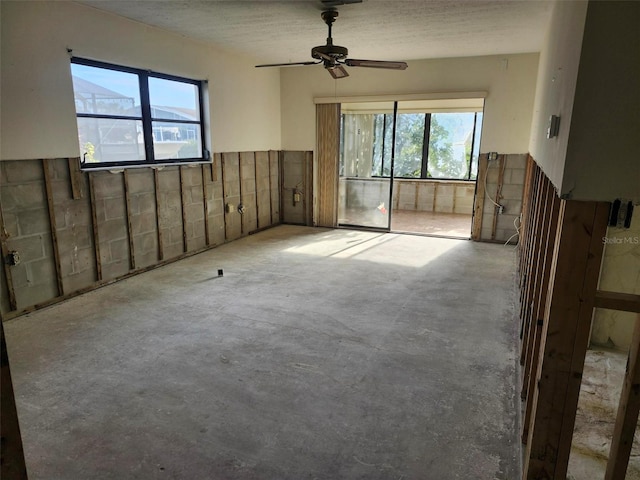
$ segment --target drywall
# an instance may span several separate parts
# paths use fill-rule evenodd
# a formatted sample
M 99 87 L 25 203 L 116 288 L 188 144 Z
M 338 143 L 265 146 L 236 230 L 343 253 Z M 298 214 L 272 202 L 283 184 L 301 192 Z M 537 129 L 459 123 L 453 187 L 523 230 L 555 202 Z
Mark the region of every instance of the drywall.
M 587 2 L 581 0 L 569 2 L 555 2 L 544 46 L 541 52 L 529 148 L 530 153 L 556 188 L 560 191 L 564 174 L 566 153 L 572 117 L 572 112 L 583 32 L 587 7 Z M 550 115 L 559 115 L 561 119 L 559 135 L 551 140 L 546 137 Z
M 281 68 L 282 144 L 289 150 L 306 150 L 315 148 L 315 107 L 313 100 L 317 97 L 431 93 L 438 92 L 487 91 L 481 150 L 509 153 L 523 153 L 528 151 L 529 139 L 538 62 L 538 53 L 515 55 L 441 59 L 410 61 L 407 71 L 390 71 L 362 68 L 349 68 L 349 78 L 333 80 L 323 68 L 316 66 Z
M 630 228 L 608 227 L 607 236 L 603 239 L 605 247 L 599 285 L 599 289 L 607 291 L 640 295 L 640 210 L 636 207 Z M 591 339 L 592 344 L 627 351 L 630 345 L 635 324 L 637 318 L 635 313 L 624 312 L 611 310 L 596 309 L 594 317 Z
M 569 195 L 574 199 L 611 201 L 617 198 L 623 198 L 640 204 L 640 164 L 637 153 L 640 128 L 640 63 L 638 56 L 640 49 L 640 2 L 607 2 L 591 1 L 588 6 L 572 115 L 562 187 L 562 193 Z
M 169 32 L 71 2 L 39 2 L 1 1 L 1 141 L 0 160 L 10 160 L 80 156 L 79 152 L 68 48 L 77 56 L 192 78 L 208 80 L 208 113 L 210 120 L 209 135 L 214 143 L 209 148 L 214 151 L 246 151 L 280 149 L 280 79 L 278 69 L 254 69 L 255 59 L 231 54 Z

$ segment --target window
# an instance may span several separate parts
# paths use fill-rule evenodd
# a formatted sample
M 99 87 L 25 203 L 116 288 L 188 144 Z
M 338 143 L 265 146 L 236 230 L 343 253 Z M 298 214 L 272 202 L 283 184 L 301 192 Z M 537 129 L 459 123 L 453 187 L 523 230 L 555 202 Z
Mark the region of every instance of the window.
M 210 157 L 204 145 L 204 125 L 202 119 L 202 82 L 188 79 L 83 59 L 73 58 L 71 64 L 82 166 L 87 168 L 140 165 L 163 163 L 182 163 L 207 161 Z
M 398 113 L 395 135 L 394 170 L 394 178 L 419 178 L 476 180 L 483 112 L 452 112 L 450 113 Z M 372 113 L 372 152 L 371 176 L 386 177 L 390 176 L 392 138 L 394 125 L 392 113 Z M 358 118 L 364 115 L 347 113 L 343 117 L 343 125 L 348 125 L 351 121 L 350 117 Z

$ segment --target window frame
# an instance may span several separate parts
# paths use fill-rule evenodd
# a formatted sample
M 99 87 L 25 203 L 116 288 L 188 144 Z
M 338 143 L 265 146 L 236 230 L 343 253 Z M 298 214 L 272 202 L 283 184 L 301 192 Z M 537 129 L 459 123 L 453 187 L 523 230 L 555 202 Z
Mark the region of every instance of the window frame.
M 71 64 L 76 64 L 137 75 L 140 94 L 140 116 L 130 116 L 93 113 L 78 113 L 76 107 L 76 119 L 84 118 L 142 121 L 142 128 L 145 156 L 145 160 L 85 162 L 86 152 L 82 153 L 83 147 L 79 145 L 81 153 L 80 162 L 82 169 L 103 169 L 152 166 L 153 165 L 174 165 L 200 163 L 211 163 L 211 157 L 210 150 L 206 148 L 204 109 L 204 86 L 208 82 L 204 80 L 196 80 L 174 75 L 167 74 L 78 57 L 71 57 Z M 153 118 L 149 90 L 149 78 L 156 78 L 193 85 L 197 88 L 198 98 L 199 119 L 192 121 L 188 120 L 157 118 Z M 154 149 L 153 122 L 162 122 L 195 125 L 199 126 L 202 156 L 189 158 L 156 159 Z M 75 88 L 74 90 L 74 105 L 75 103 Z

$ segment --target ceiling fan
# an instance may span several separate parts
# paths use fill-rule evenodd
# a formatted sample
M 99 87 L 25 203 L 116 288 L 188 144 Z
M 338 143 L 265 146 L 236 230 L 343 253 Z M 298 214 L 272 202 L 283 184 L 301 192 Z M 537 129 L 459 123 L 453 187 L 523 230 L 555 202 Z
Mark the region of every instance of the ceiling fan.
M 328 37 L 325 45 L 313 47 L 311 51 L 311 57 L 317 60 L 312 61 L 271 64 L 256 65 L 256 67 L 270 67 L 293 66 L 323 64 L 325 68 L 335 80 L 349 76 L 344 66 L 355 67 L 362 67 L 401 70 L 405 70 L 407 66 L 406 62 L 396 61 L 386 61 L 354 59 L 347 58 L 348 54 L 348 48 L 333 44 L 332 33 L 332 25 L 338 16 L 338 11 L 334 10 L 323 11 L 321 16 L 328 27 Z

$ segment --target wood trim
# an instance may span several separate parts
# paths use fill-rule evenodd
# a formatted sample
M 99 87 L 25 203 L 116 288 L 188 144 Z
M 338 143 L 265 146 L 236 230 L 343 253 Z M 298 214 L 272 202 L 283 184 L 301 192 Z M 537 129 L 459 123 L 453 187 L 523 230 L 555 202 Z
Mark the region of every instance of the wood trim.
M 56 274 L 56 280 L 58 295 L 64 295 L 64 288 L 62 279 L 60 258 L 57 234 L 57 229 L 51 180 L 51 161 L 47 159 L 42 159 L 42 165 L 44 178 L 44 182 L 47 200 L 47 208 L 50 224 L 54 262 Z
M 258 177 L 257 160 L 257 156 L 255 151 L 253 152 L 254 168 L 254 187 L 255 185 L 254 192 L 255 196 L 256 218 L 256 230 L 259 230 L 261 228 L 260 223 L 260 215 L 258 189 Z
M 640 295 L 603 291 L 599 290 L 596 292 L 595 303 L 595 307 L 598 308 L 607 309 L 630 312 L 640 313 Z
M 2 262 L 5 275 L 7 292 L 8 296 L 10 310 L 15 311 L 17 308 L 17 302 L 13 283 L 11 267 L 5 260 L 9 254 L 9 251 L 6 242 L 9 236 L 6 230 L 2 208 L 0 204 L 0 249 L 2 256 Z
M 271 155 L 272 151 L 269 151 L 267 156 L 268 160 L 268 169 L 269 191 L 269 201 L 270 221 L 270 225 L 273 225 L 273 204 L 272 193 L 273 195 L 272 188 L 272 173 L 271 175 L 272 170 Z
M 103 280 L 100 250 L 99 231 L 98 227 L 96 207 L 95 182 L 95 175 L 92 171 L 88 173 L 90 199 L 93 237 L 96 267 L 97 282 Z
M 159 174 L 159 170 L 156 168 L 153 169 L 154 177 L 154 191 L 155 199 L 156 221 L 157 232 L 158 250 L 158 260 L 160 261 L 164 260 L 164 251 L 162 227 L 161 223 L 160 206 L 160 195 Z
M 605 480 L 625 480 L 630 455 L 640 411 L 640 313 L 635 324 L 633 335 L 628 358 L 624 381 L 619 403 L 605 476 Z
M 135 249 L 133 235 L 131 216 L 131 205 L 129 187 L 129 170 L 124 168 L 123 176 L 123 180 L 125 199 L 125 206 L 127 222 L 127 228 L 129 248 L 130 268 L 131 270 L 135 270 L 136 266 L 135 259 Z

